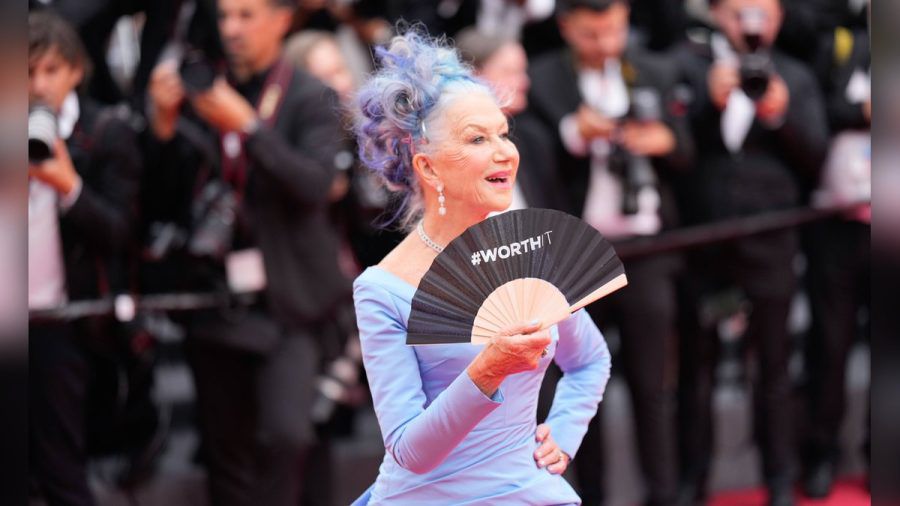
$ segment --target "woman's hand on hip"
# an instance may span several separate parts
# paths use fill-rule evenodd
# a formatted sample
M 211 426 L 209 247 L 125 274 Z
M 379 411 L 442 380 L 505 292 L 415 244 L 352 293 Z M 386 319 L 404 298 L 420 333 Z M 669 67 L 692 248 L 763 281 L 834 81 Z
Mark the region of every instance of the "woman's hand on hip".
M 537 426 L 535 436 L 537 441 L 541 443 L 535 452 L 534 457 L 538 467 L 545 467 L 552 474 L 562 474 L 566 469 L 570 460 L 569 456 L 559 448 L 555 441 L 550 434 L 551 430 L 549 425 L 545 423 Z

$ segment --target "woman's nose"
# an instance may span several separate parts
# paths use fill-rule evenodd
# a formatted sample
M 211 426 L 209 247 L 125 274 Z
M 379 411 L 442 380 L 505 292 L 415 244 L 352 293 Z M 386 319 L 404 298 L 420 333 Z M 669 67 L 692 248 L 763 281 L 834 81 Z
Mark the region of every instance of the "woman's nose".
M 502 162 L 507 161 L 516 156 L 517 150 L 514 144 L 509 140 L 500 138 L 498 141 L 497 147 L 494 151 L 494 160 L 497 162 Z

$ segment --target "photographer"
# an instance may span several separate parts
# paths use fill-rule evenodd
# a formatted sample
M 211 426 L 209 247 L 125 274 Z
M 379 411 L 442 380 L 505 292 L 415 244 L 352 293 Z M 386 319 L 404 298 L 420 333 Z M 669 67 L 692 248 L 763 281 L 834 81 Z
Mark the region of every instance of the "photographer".
M 697 168 L 679 189 L 684 211 L 691 222 L 706 222 L 802 205 L 803 190 L 815 182 L 828 141 L 824 108 L 818 83 L 804 65 L 772 47 L 781 26 L 783 10 L 779 0 L 720 0 L 713 2 L 711 12 L 718 28 L 706 39 L 681 48 L 680 56 L 695 99 L 689 111 L 695 138 L 701 139 Z M 714 290 L 736 283 L 752 307 L 745 338 L 759 360 L 755 373 L 755 435 L 762 454 L 762 474 L 769 491 L 769 504 L 792 504 L 791 489 L 794 467 L 788 361 L 791 346 L 786 322 L 797 282 L 793 264 L 798 248 L 795 229 L 787 229 L 747 237 L 721 246 L 702 249 L 689 257 L 693 267 L 685 283 L 686 323 L 682 338 L 681 387 L 683 391 L 682 418 L 685 495 L 703 497 L 711 458 L 711 400 L 717 341 L 713 328 L 700 329 L 698 299 Z
M 677 225 L 678 218 L 669 184 L 672 176 L 690 167 L 693 146 L 676 87 L 678 74 L 669 63 L 635 47 L 628 47 L 629 2 L 625 0 L 570 0 L 558 3 L 558 22 L 568 47 L 539 58 L 532 67 L 528 114 L 537 116 L 553 132 L 559 132 L 556 147 L 557 164 L 572 214 L 578 215 L 609 238 L 621 241 L 654 234 Z M 673 504 L 677 490 L 675 423 L 675 316 L 674 279 L 679 267 L 678 256 L 663 255 L 625 261 L 630 286 L 597 304 L 591 310 L 598 322 L 617 324 L 621 334 L 623 372 L 629 387 L 634 410 L 639 454 L 647 492 L 647 504 Z M 584 504 L 599 504 L 602 500 L 601 484 L 603 480 L 598 414 L 592 423 L 584 444 L 593 448 L 575 461 Z
M 293 505 L 298 503 L 300 464 L 317 465 L 316 455 L 305 455 L 313 439 L 310 412 L 314 398 L 318 359 L 317 343 L 331 323 L 332 312 L 349 292 L 349 284 L 340 274 L 337 263 L 337 241 L 327 217 L 328 197 L 342 136 L 335 114 L 335 94 L 306 73 L 295 70 L 281 58 L 281 42 L 291 23 L 293 2 L 278 0 L 218 0 L 218 29 L 227 59 L 225 72 L 216 76 L 217 62 L 193 56 L 182 64 L 163 60 L 153 72 L 149 88 L 152 137 L 146 151 L 154 157 L 144 201 L 157 218 L 173 219 L 189 233 L 182 251 L 173 253 L 180 263 L 175 275 L 181 289 L 241 292 L 252 296 L 235 298 L 235 307 L 186 315 L 188 333 L 186 345 L 196 384 L 200 428 L 212 503 L 223 505 Z
M 28 298 L 30 310 L 52 309 L 78 299 L 94 299 L 124 288 L 120 263 L 130 236 L 140 168 L 135 139 L 130 128 L 110 109 L 102 109 L 76 92 L 91 66 L 74 28 L 48 10 L 29 13 L 29 214 Z M 29 329 L 30 393 L 30 455 L 32 475 L 50 505 L 86 505 L 94 503 L 87 483 L 86 402 L 88 380 L 91 373 L 86 346 L 96 322 L 79 320 L 72 322 L 46 321 L 32 322 Z
M 800 442 L 804 466 L 803 487 L 805 494 L 812 498 L 823 498 L 831 494 L 842 454 L 839 450 L 840 432 L 845 416 L 847 401 L 844 388 L 850 351 L 859 337 L 868 335 L 868 328 L 860 332 L 859 313 L 870 306 L 870 267 L 871 205 L 855 208 L 851 213 L 809 224 L 802 233 L 801 239 L 808 264 L 805 279 L 810 302 L 811 326 L 804 345 L 806 378 L 807 427 Z M 823 87 L 828 121 L 833 134 L 817 190 L 812 195 L 813 205 L 843 205 L 871 200 L 871 60 L 868 28 L 864 27 L 840 28 L 820 39 L 817 75 Z

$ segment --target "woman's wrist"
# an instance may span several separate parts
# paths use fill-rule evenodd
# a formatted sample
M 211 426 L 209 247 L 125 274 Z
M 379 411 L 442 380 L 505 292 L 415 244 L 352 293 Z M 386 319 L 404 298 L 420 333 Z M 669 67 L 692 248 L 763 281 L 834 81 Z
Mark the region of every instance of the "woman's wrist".
M 493 397 L 505 377 L 496 373 L 492 369 L 487 363 L 486 355 L 489 351 L 490 344 L 488 344 L 473 360 L 467 368 L 466 371 L 472 381 L 486 397 Z

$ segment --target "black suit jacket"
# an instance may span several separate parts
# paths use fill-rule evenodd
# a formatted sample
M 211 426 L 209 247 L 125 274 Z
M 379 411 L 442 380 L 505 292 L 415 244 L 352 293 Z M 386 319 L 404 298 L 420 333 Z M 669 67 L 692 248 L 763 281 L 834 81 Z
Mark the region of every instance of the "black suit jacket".
M 695 138 L 700 139 L 696 169 L 681 181 L 678 191 L 682 210 L 693 223 L 754 214 L 801 205 L 807 189 L 813 186 L 825 154 L 828 137 L 824 108 L 818 84 L 809 69 L 794 59 L 776 50 L 773 55 L 775 70 L 785 82 L 790 93 L 789 105 L 783 123 L 773 129 L 754 119 L 741 150 L 736 155 L 728 151 L 721 137 L 721 113 L 710 101 L 707 84 L 707 74 L 714 59 L 708 44 L 693 44 L 679 48 L 681 60 L 693 92 L 690 116 Z M 703 270 L 737 278 L 748 293 L 764 296 L 789 297 L 794 288 L 793 260 L 799 246 L 795 229 L 784 229 L 747 237 L 698 251 Z
M 111 109 L 103 109 L 88 99 L 81 99 L 79 120 L 66 144 L 75 168 L 82 180 L 81 193 L 72 206 L 59 217 L 68 295 L 70 300 L 94 298 L 110 292 L 127 289 L 124 257 L 131 239 L 137 208 L 136 202 L 141 168 L 141 161 L 134 132 L 124 120 Z
M 590 156 L 575 157 L 566 150 L 559 138 L 559 125 L 564 116 L 576 111 L 583 100 L 578 85 L 577 71 L 572 53 L 567 48 L 549 53 L 537 59 L 529 71 L 532 84 L 529 94 L 528 114 L 538 118 L 554 138 L 559 177 L 562 181 L 566 197 L 566 211 L 580 217 L 584 207 L 590 176 Z M 636 48 L 630 48 L 623 57 L 623 74 L 630 87 L 651 87 L 659 91 L 662 99 L 663 120 L 674 132 L 677 144 L 675 150 L 667 156 L 652 160 L 660 185 L 662 219 L 664 228 L 670 228 L 678 224 L 678 215 L 668 181 L 673 173 L 690 169 L 693 153 L 693 146 L 686 120 L 677 101 L 676 87 L 678 83 L 678 75 L 672 65 L 658 57 Z
M 253 241 L 262 252 L 267 280 L 265 295 L 268 313 L 285 328 L 300 328 L 327 318 L 336 305 L 350 293 L 350 282 L 340 273 L 337 262 L 338 240 L 327 215 L 329 190 L 335 171 L 335 157 L 342 148 L 344 137 L 337 118 L 337 101 L 333 92 L 311 76 L 297 69 L 287 90 L 273 127 L 263 126 L 243 144 L 249 160 L 249 175 L 241 214 L 247 218 Z M 173 220 L 187 226 L 190 220 L 190 205 L 197 187 L 208 177 L 218 177 L 219 167 L 218 135 L 206 126 L 190 119 L 188 114 L 180 120 L 176 135 L 162 146 L 154 139 L 149 139 L 148 151 L 154 158 L 154 169 L 147 179 L 148 192 L 143 199 L 154 219 Z M 218 272 L 219 279 L 191 279 L 189 289 L 221 287 L 224 282 L 224 272 Z M 189 279 L 193 273 L 190 258 L 181 268 L 182 275 Z
M 845 129 L 870 129 L 870 120 L 866 120 L 861 103 L 850 103 L 846 96 L 846 90 L 855 71 L 860 70 L 867 71 L 870 67 L 870 53 L 868 31 L 860 28 L 854 29 L 841 28 L 820 38 L 819 50 L 815 63 L 817 77 L 822 85 L 828 122 L 833 134 Z
M 520 155 L 520 162 L 517 174 L 517 183 L 529 207 L 553 209 L 567 211 L 568 207 L 557 167 L 554 136 L 555 132 L 551 131 L 533 115 L 520 114 L 511 118 L 511 137 Z
M 697 167 L 680 188 L 685 210 L 690 212 L 691 221 L 706 221 L 791 207 L 802 204 L 803 189 L 814 183 L 826 151 L 828 135 L 822 97 L 819 86 L 810 70 L 801 63 L 777 50 L 773 52 L 774 68 L 789 88 L 790 100 L 783 124 L 772 129 L 755 118 L 740 152 L 733 154 L 726 149 L 721 136 L 721 113 L 710 101 L 706 77 L 713 62 L 710 45 L 692 43 L 679 48 L 678 58 L 683 62 L 684 75 L 692 90 L 693 101 L 689 110 L 694 137 L 703 141 L 698 144 Z

